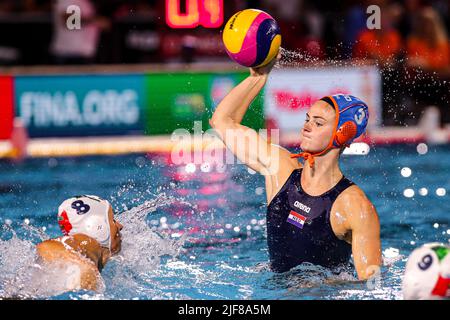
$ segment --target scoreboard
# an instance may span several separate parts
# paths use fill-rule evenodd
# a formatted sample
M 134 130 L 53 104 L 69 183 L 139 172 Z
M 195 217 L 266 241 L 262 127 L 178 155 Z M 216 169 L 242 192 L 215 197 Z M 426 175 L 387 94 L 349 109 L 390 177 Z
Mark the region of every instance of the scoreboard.
M 222 26 L 224 18 L 224 11 L 223 0 L 165 0 L 165 18 L 168 26 L 175 29 L 186 29 L 195 28 L 199 26 L 206 28 L 218 28 Z

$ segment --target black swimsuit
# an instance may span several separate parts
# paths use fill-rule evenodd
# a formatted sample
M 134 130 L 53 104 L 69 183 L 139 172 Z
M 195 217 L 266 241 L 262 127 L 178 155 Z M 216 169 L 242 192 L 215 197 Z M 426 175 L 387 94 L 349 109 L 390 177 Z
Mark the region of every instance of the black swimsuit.
M 311 196 L 304 192 L 301 186 L 301 175 L 302 169 L 296 169 L 291 174 L 286 182 L 267 208 L 267 235 L 271 269 L 276 272 L 284 272 L 304 262 L 331 268 L 348 263 L 351 255 L 351 245 L 345 241 L 337 238 L 332 229 L 330 222 L 330 214 L 332 206 L 339 194 L 354 183 L 344 177 L 330 190 L 319 196 Z

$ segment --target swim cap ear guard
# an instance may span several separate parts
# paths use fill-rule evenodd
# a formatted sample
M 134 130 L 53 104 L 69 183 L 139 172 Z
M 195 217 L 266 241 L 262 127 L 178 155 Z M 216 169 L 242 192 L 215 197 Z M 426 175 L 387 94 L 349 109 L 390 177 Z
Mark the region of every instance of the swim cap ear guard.
M 81 233 L 93 238 L 99 242 L 101 246 L 105 247 L 111 250 L 111 232 L 109 220 L 109 211 L 111 207 L 109 202 L 96 196 L 88 195 L 84 195 L 82 196 L 77 196 L 66 200 L 59 206 L 58 213 L 58 223 L 63 233 L 67 236 Z
M 335 94 L 337 95 L 323 97 L 321 100 L 326 102 L 335 109 L 336 113 L 335 125 L 333 134 L 327 147 L 323 150 L 314 154 L 306 152 L 291 155 L 292 158 L 297 158 L 301 157 L 308 161 L 311 168 L 314 164 L 314 157 L 324 154 L 331 149 L 334 148 L 348 147 L 352 141 L 361 135 L 365 130 L 368 122 L 369 116 L 368 106 L 361 100 L 354 96 L 341 94 Z

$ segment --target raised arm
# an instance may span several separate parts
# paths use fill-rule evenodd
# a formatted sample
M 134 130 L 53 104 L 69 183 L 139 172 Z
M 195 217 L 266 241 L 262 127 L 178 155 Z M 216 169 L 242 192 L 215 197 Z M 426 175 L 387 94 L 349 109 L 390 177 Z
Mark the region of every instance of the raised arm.
M 287 161 L 293 165 L 297 162 L 290 159 L 288 151 L 277 146 L 272 145 L 263 137 L 254 130 L 240 124 L 251 103 L 260 92 L 266 83 L 268 78 L 269 73 L 277 60 L 275 59 L 268 65 L 258 69 L 250 69 L 250 75 L 232 90 L 221 102 L 217 107 L 210 121 L 211 125 L 225 144 L 233 153 L 238 159 L 256 171 L 264 175 L 272 175 L 277 173 L 280 161 Z

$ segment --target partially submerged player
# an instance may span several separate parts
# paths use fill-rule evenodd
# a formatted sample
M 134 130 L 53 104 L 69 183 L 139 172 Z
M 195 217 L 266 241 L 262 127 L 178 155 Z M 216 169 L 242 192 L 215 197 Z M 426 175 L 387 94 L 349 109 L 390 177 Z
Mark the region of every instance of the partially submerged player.
M 313 103 L 306 114 L 306 119 L 301 132 L 301 148 L 303 152 L 299 154 L 292 154 L 287 150 L 269 142 L 254 130 L 241 124 L 243 118 L 252 102 L 266 84 L 269 74 L 280 55 L 267 66 L 250 69 L 250 75 L 232 90 L 218 105 L 210 121 L 211 125 L 229 149 L 244 163 L 265 176 L 267 201 L 267 238 L 271 269 L 276 272 L 285 272 L 304 262 L 331 268 L 349 264 L 352 253 L 356 271 L 359 279 L 366 280 L 376 273 L 381 265 L 380 223 L 375 207 L 359 187 L 342 174 L 339 164 L 340 156 L 346 147 L 365 131 L 368 120 L 368 106 L 361 100 L 351 95 L 341 94 L 326 96 Z M 298 156 L 307 161 L 303 165 L 297 161 Z
M 60 206 L 58 212 L 58 223 L 65 236 L 47 240 L 37 245 L 37 251 L 39 259 L 43 266 L 51 266 L 66 267 L 67 278 L 65 282 L 67 291 L 84 289 L 89 290 L 99 290 L 101 283 L 100 272 L 106 264 L 109 258 L 121 250 L 121 236 L 120 231 L 123 226 L 114 219 L 113 209 L 109 202 L 96 196 L 85 195 L 71 198 L 64 201 Z

